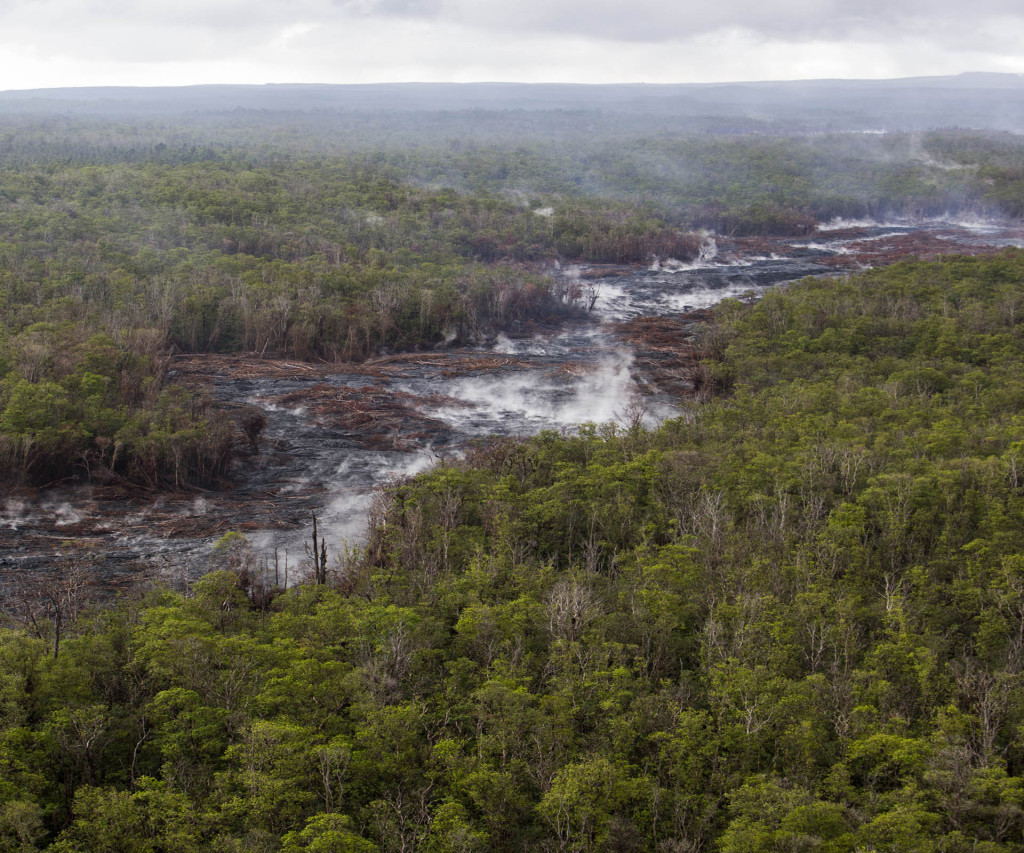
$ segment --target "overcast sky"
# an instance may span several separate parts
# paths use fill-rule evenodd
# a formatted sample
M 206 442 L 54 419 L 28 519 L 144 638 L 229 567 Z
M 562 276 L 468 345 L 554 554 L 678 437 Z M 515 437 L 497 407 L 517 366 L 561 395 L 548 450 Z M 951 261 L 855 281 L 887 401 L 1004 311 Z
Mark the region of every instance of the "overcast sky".
M 1024 72 L 1024 3 L 1012 0 L 716 0 L 346 0 L 0 0 L 0 89 L 82 85 L 161 85 L 207 83 L 446 81 L 689 82 L 830 77 L 892 77 L 982 71 Z

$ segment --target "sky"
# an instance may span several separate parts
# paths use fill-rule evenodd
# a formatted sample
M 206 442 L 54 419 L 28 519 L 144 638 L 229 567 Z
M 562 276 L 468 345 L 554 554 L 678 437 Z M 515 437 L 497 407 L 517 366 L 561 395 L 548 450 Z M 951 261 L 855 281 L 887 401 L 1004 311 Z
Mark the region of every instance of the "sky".
M 184 85 L 206 83 L 353 83 L 418 81 L 625 82 L 671 83 L 822 78 L 876 78 L 952 74 L 968 71 L 1024 72 L 1024 5 L 1017 0 L 823 0 L 641 0 L 161 0 L 0 0 L 0 90 L 91 85 Z

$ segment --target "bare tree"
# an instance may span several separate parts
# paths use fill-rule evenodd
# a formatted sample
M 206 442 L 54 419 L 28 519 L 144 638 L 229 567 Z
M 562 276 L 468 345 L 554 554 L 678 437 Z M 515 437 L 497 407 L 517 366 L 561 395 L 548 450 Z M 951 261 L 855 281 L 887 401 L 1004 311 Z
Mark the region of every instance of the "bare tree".
M 306 554 L 313 560 L 314 580 L 315 585 L 325 585 L 327 581 L 327 547 L 326 540 L 319 536 L 317 515 L 312 513 L 312 547 L 306 544 Z
M 95 595 L 99 584 L 96 572 L 95 559 L 75 557 L 58 561 L 50 568 L 33 572 L 25 569 L 6 570 L 2 576 L 0 598 L 8 615 L 23 626 L 32 635 L 52 642 L 54 658 L 59 656 L 61 641 Z
M 598 613 L 598 602 L 590 589 L 574 580 L 565 579 L 558 582 L 549 593 L 547 605 L 550 635 L 573 642 L 580 638 L 585 628 Z

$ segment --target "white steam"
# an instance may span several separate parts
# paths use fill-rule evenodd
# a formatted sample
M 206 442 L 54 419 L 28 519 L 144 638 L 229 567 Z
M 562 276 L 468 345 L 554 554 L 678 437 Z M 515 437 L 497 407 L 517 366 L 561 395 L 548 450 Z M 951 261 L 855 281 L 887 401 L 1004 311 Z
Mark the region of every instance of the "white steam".
M 62 527 L 79 523 L 82 519 L 80 513 L 69 502 L 62 502 L 51 507 L 55 526 Z
M 628 351 L 618 351 L 594 364 L 569 365 L 563 372 L 540 374 L 536 371 L 511 372 L 455 380 L 445 391 L 446 395 L 461 401 L 463 406 L 430 408 L 428 414 L 473 435 L 494 433 L 528 435 L 549 428 L 569 428 L 585 422 L 599 423 L 614 420 L 635 396 L 636 390 L 630 371 L 632 356 Z
M 697 258 L 691 262 L 685 262 L 672 258 L 668 258 L 662 261 L 656 257 L 648 269 L 653 272 L 663 272 L 674 273 L 713 268 L 719 264 L 714 263 L 718 256 L 719 250 L 714 236 L 709 233 L 702 233 L 702 239 Z
M 413 453 L 405 453 L 365 451 L 354 453 L 341 462 L 327 486 L 334 496 L 320 511 L 320 528 L 331 549 L 345 548 L 365 540 L 368 530 L 368 513 L 378 486 L 392 480 L 414 475 L 425 470 L 436 461 L 436 456 L 428 450 Z
M 8 498 L 4 500 L 2 511 L 0 509 L 0 524 L 11 530 L 18 530 L 20 526 L 28 520 L 28 510 L 25 500 Z
M 880 221 L 870 218 L 859 219 L 836 217 L 829 221 L 818 225 L 818 230 L 824 232 L 851 229 L 901 229 L 901 233 L 920 230 L 923 226 L 929 228 L 953 227 L 983 233 L 990 233 L 1003 230 L 1007 227 L 1007 222 L 975 214 L 953 214 L 947 213 L 941 216 L 925 218 L 901 217 Z
M 757 286 L 744 282 L 720 288 L 712 289 L 696 289 L 686 293 L 670 294 L 665 297 L 666 306 L 673 311 L 680 312 L 711 308 L 727 298 L 759 298 L 769 286 Z

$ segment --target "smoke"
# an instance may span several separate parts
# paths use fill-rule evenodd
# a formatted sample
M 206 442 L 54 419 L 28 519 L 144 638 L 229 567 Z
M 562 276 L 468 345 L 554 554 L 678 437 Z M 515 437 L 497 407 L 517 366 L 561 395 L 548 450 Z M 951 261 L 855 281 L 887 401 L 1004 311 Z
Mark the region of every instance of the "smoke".
M 438 458 L 428 449 L 413 453 L 379 452 L 364 451 L 351 454 L 337 468 L 332 479 L 327 484 L 328 490 L 335 495 L 320 511 L 320 530 L 332 550 L 342 549 L 363 541 L 368 531 L 368 513 L 378 488 L 382 484 L 422 472 L 432 465 Z
M 697 289 L 685 293 L 669 294 L 665 296 L 665 307 L 676 312 L 685 312 L 710 308 L 727 298 L 758 297 L 769 287 L 755 285 L 748 282 L 740 282 L 726 287 Z
M 494 353 L 519 356 L 542 356 L 551 354 L 553 349 L 564 352 L 566 348 L 548 338 L 538 335 L 528 340 L 513 340 L 503 333 L 499 333 L 490 348 Z
M 552 428 L 571 428 L 583 422 L 601 423 L 613 420 L 635 398 L 636 390 L 630 371 L 632 354 L 624 350 L 615 352 L 592 364 L 578 363 L 568 365 L 562 370 L 540 374 L 536 371 L 505 372 L 455 380 L 444 393 L 462 402 L 462 407 L 434 407 L 427 413 L 470 435 L 483 435 L 492 433 L 528 435 Z
M 78 508 L 68 501 L 59 499 L 46 499 L 39 502 L 30 502 L 22 498 L 6 498 L 0 511 L 0 525 L 12 531 L 16 531 L 25 526 L 44 528 L 64 527 L 76 524 L 83 520 Z
M 824 232 L 836 230 L 854 229 L 886 227 L 872 218 L 851 219 L 840 217 L 836 217 L 831 220 L 823 223 L 819 223 L 818 230 Z
M 28 517 L 26 501 L 19 499 L 13 499 L 9 498 L 4 500 L 2 512 L 0 512 L 0 524 L 2 524 L 12 531 L 18 530 L 20 526 L 26 522 Z
M 849 241 L 839 240 L 824 242 L 814 241 L 795 243 L 790 243 L 791 247 L 805 249 L 833 255 L 847 255 L 854 251 L 844 244 Z
M 592 313 L 604 321 L 623 321 L 642 313 L 641 309 L 634 298 L 634 294 L 623 285 L 616 283 L 605 281 L 601 283 L 601 294 L 596 302 Z
M 58 503 L 47 508 L 53 517 L 55 526 L 62 527 L 79 523 L 83 518 L 71 503 L 65 502 Z
M 672 258 L 668 258 L 663 261 L 656 258 L 648 269 L 653 272 L 661 272 L 676 273 L 716 267 L 715 261 L 718 256 L 718 249 L 717 242 L 710 233 L 703 234 L 697 258 L 691 262 L 685 262 Z
M 910 230 L 918 230 L 924 227 L 934 227 L 951 226 L 982 233 L 991 233 L 1005 230 L 1007 226 L 1006 221 L 975 214 L 947 213 L 943 216 L 927 218 L 923 220 L 906 217 L 897 217 L 881 221 L 869 218 L 859 219 L 849 219 L 838 217 L 818 225 L 818 231 L 825 232 L 848 229 L 902 229 L 901 233 Z M 873 239 L 878 239 L 894 235 L 887 233 L 881 235 L 857 238 L 858 242 Z

